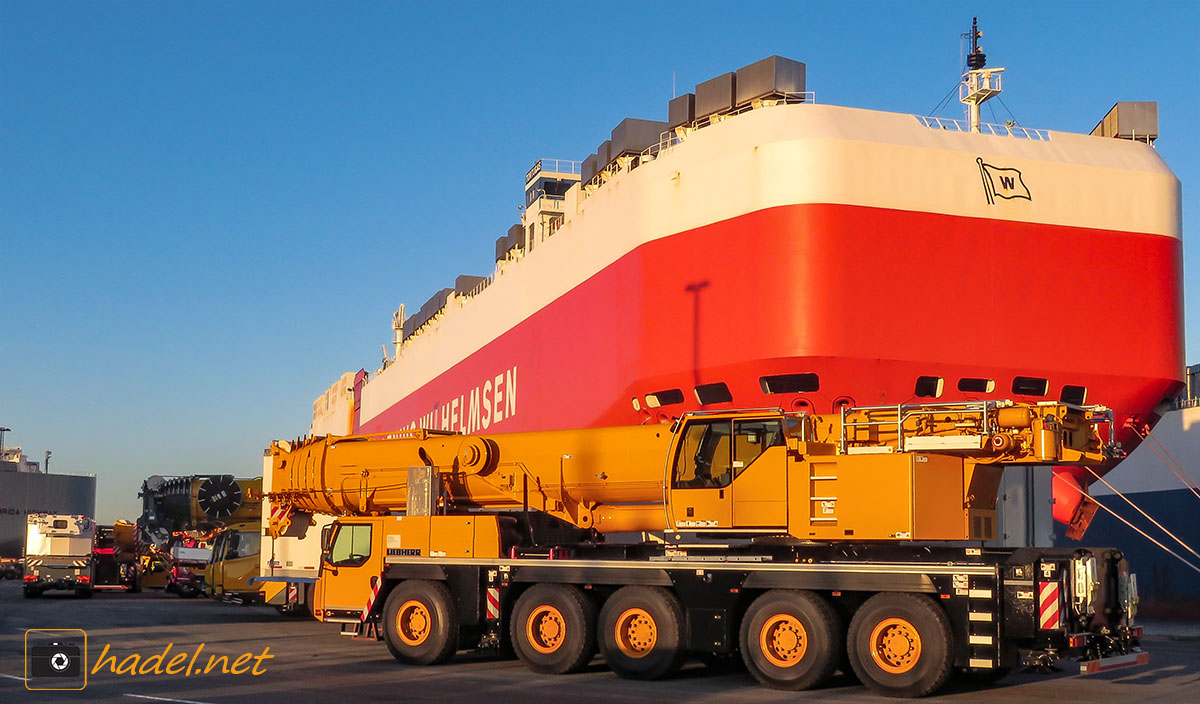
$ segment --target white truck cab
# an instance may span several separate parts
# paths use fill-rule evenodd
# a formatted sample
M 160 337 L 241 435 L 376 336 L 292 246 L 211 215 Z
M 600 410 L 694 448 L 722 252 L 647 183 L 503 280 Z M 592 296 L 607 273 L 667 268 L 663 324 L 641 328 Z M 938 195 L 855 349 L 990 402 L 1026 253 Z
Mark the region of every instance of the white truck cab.
M 28 515 L 25 552 L 24 594 L 26 598 L 35 597 L 48 590 L 72 590 L 82 597 L 91 597 L 94 585 L 94 567 L 93 550 L 96 528 L 94 520 L 84 515 L 51 514 L 40 513 Z

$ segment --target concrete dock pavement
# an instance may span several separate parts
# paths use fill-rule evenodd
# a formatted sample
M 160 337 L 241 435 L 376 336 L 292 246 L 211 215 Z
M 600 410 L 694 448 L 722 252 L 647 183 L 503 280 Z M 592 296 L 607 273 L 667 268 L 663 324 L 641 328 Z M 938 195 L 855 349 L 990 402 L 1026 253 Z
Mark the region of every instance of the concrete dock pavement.
M 618 679 L 598 657 L 584 673 L 558 677 L 531 674 L 517 662 L 462 651 L 447 665 L 422 668 L 396 664 L 382 644 L 339 636 L 337 627 L 302 618 L 280 616 L 272 608 L 229 605 L 202 599 L 184 599 L 152 590 L 141 594 L 99 593 L 90 601 L 54 595 L 24 600 L 19 581 L 0 582 L 0 702 L 190 702 L 203 704 L 389 701 L 484 701 L 493 703 L 561 700 L 574 702 L 661 702 L 665 700 L 703 703 L 828 701 L 837 702 L 882 702 L 851 678 L 840 674 L 827 688 L 799 693 L 765 690 L 743 671 L 714 672 L 694 662 L 675 678 L 652 683 Z M 932 700 L 981 703 L 1024 702 L 1088 703 L 1200 701 L 1200 633 L 1174 624 L 1162 624 L 1159 631 L 1177 634 L 1146 637 L 1144 647 L 1151 653 L 1151 665 L 1084 677 L 1065 672 L 1053 675 L 1016 673 L 987 688 L 954 683 Z M 108 645 L 103 668 L 90 676 L 84 691 L 27 692 L 23 678 L 25 630 L 33 628 L 79 628 L 87 631 L 89 670 Z M 169 647 L 156 673 L 149 659 Z M 177 674 L 166 674 L 167 665 L 182 653 Z M 113 673 L 112 669 L 127 670 L 131 665 L 148 671 L 144 674 Z M 191 676 L 181 669 L 199 649 Z M 211 656 L 217 659 L 210 673 L 201 672 Z M 271 657 L 254 660 L 265 652 Z

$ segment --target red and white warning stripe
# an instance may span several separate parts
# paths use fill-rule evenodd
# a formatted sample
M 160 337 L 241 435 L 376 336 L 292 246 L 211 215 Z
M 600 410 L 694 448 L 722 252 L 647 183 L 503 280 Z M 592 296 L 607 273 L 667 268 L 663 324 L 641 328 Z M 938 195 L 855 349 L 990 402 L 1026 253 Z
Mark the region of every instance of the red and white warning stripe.
M 1097 660 L 1080 662 L 1080 674 L 1085 675 L 1098 673 L 1120 668 L 1132 666 L 1145 665 L 1149 663 L 1149 654 L 1144 652 L 1135 652 L 1126 655 L 1104 658 Z
M 382 573 L 379 577 L 372 577 L 371 584 L 371 590 L 366 605 L 362 611 L 360 617 L 360 621 L 365 623 L 374 606 L 374 604 L 378 596 L 383 579 Z
M 1039 582 L 1039 617 L 1040 628 L 1044 630 L 1053 630 L 1060 627 L 1060 586 L 1058 582 Z
M 271 528 L 279 532 L 286 530 L 290 525 L 292 516 L 294 512 L 293 505 L 286 503 L 272 505 L 271 512 L 268 523 Z
M 500 611 L 499 590 L 496 588 L 487 588 L 486 593 L 486 619 L 500 619 Z

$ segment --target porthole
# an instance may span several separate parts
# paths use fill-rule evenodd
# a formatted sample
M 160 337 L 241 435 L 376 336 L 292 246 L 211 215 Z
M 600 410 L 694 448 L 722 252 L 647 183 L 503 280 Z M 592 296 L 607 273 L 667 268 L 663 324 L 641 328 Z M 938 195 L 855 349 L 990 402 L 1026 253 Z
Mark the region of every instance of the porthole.
M 683 392 L 679 389 L 670 389 L 651 393 L 646 395 L 646 403 L 649 408 L 656 408 L 669 405 L 680 404 L 684 402 L 684 397 Z
M 798 374 L 786 374 L 760 377 L 760 385 L 763 392 L 768 394 L 801 393 L 814 392 L 819 390 L 819 376 L 814 373 L 800 373 Z
M 914 392 L 915 396 L 923 398 L 938 398 L 942 395 L 944 388 L 944 381 L 942 377 L 934 376 L 919 376 L 916 381 Z
M 971 393 L 990 393 L 994 391 L 995 387 L 995 383 L 993 379 L 973 378 L 961 378 L 958 382 L 958 390 L 962 392 Z
M 732 402 L 732 396 L 727 386 L 724 382 L 713 383 L 696 386 L 694 390 L 697 400 L 700 405 L 706 405 Z

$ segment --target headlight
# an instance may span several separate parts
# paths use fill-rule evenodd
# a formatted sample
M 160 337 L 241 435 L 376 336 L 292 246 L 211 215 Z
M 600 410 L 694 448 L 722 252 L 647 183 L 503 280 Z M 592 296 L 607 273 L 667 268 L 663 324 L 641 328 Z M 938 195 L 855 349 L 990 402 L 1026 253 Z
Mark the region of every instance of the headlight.
M 1073 609 L 1078 616 L 1091 616 L 1094 612 L 1094 598 L 1096 589 L 1098 585 L 1097 570 L 1095 557 L 1089 553 L 1084 553 L 1073 557 L 1071 566 L 1073 586 L 1071 600 Z

